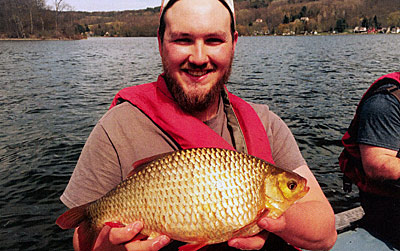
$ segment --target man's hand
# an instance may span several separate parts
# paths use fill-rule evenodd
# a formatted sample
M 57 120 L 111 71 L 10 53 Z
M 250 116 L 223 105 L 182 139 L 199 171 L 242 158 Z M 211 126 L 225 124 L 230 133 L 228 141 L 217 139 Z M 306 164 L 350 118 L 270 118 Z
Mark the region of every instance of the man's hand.
M 312 250 L 330 250 L 336 241 L 337 234 L 335 228 L 333 211 L 328 201 L 324 195 L 317 181 L 307 166 L 301 166 L 294 171 L 307 179 L 310 190 L 308 194 L 293 205 L 281 215 L 278 219 L 274 219 L 264 216 L 259 219 L 258 226 L 266 230 L 253 237 L 243 238 L 236 238 L 229 241 L 228 245 L 241 249 L 254 250 L 259 249 L 263 246 L 267 238 L 269 232 L 273 233 L 280 237 L 287 242 L 297 247 Z
M 245 238 L 235 238 L 228 241 L 228 245 L 235 248 L 245 250 L 257 250 L 261 249 L 264 245 L 269 234 L 269 232 L 265 231 L 263 231 L 258 234 L 254 236 Z
M 170 243 L 170 238 L 164 235 L 161 235 L 153 239 L 146 239 L 146 236 L 141 235 L 140 232 L 143 227 L 143 223 L 138 221 L 128 225 L 122 228 L 112 228 L 108 226 L 103 227 L 98 237 L 94 246 L 95 251 L 119 250 L 138 251 L 155 251 L 159 250 L 165 246 Z M 78 239 L 77 231 L 75 231 L 74 240 L 74 246 L 75 250 L 79 250 Z
M 286 221 L 284 215 L 283 215 L 277 219 L 273 219 L 266 216 L 262 216 L 257 223 L 259 227 L 265 230 L 254 236 L 245 238 L 235 238 L 228 241 L 228 245 L 234 247 L 238 249 L 249 250 L 259 250 L 264 246 L 270 232 L 274 233 L 278 233 L 284 230 L 286 225 Z

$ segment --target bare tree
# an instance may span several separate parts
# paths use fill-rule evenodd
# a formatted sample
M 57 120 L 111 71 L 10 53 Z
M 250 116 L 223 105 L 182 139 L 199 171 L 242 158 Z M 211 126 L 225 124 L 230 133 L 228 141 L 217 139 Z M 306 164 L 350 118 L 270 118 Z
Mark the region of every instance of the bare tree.
M 19 38 L 24 38 L 26 37 L 25 28 L 25 23 L 24 2 L 21 0 L 16 0 L 14 1 L 9 1 L 10 9 L 9 17 L 10 17 L 11 28 L 14 32 L 15 35 Z
M 54 0 L 55 14 L 55 23 L 56 27 L 55 27 L 57 35 L 59 31 L 59 16 L 61 12 L 70 7 L 69 6 L 69 5 L 64 2 L 64 0 Z

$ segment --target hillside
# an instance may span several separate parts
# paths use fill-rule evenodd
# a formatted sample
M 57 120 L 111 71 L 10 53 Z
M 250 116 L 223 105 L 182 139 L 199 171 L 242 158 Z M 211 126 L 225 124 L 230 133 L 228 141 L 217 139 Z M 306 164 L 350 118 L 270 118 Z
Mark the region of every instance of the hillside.
M 235 0 L 238 30 L 240 35 L 291 34 L 307 34 L 317 32 L 341 32 L 352 29 L 357 26 L 364 27 L 372 30 L 381 28 L 394 27 L 400 27 L 400 0 Z M 15 37 L 15 38 L 32 37 L 78 38 L 87 34 L 94 36 L 156 36 L 158 24 L 159 7 L 133 11 L 111 12 L 81 12 L 60 10 L 56 11 L 45 5 L 43 0 L 3 0 L 0 4 L 0 38 Z
M 359 26 L 370 28 L 393 27 L 400 26 L 400 0 L 236 0 L 237 29 L 241 35 L 274 34 L 280 34 L 292 32 L 298 34 L 314 32 L 330 32 L 334 31 L 341 32 Z M 128 36 L 155 36 L 158 24 L 158 18 L 159 8 L 150 8 L 145 10 L 107 13 L 85 13 L 86 15 L 78 20 L 79 24 L 89 28 L 93 35 Z

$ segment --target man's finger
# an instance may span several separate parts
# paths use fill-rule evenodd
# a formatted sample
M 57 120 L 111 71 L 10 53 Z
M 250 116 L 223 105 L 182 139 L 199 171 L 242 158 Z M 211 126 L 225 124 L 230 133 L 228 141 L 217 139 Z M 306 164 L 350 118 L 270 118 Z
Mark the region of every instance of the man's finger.
M 143 223 L 139 221 L 128 225 L 126 227 L 120 228 L 113 228 L 110 230 L 109 239 L 112 244 L 117 245 L 125 243 L 130 241 L 137 235 L 138 235 L 143 228 Z
M 242 238 L 235 238 L 228 241 L 228 245 L 235 248 L 245 250 L 257 250 L 261 249 L 264 245 L 269 233 L 267 231 L 263 231 L 258 234 L 254 236 L 250 237 Z
M 274 219 L 266 217 L 260 219 L 257 224 L 258 224 L 258 226 L 268 231 L 269 232 L 276 233 L 280 232 L 284 230 L 286 226 L 286 222 L 285 217 L 282 216 L 277 219 Z
M 159 250 L 170 243 L 170 238 L 164 235 L 162 235 L 150 240 L 140 241 L 134 241 L 126 244 L 125 247 L 128 251 L 137 251 L 142 250 L 157 251 Z

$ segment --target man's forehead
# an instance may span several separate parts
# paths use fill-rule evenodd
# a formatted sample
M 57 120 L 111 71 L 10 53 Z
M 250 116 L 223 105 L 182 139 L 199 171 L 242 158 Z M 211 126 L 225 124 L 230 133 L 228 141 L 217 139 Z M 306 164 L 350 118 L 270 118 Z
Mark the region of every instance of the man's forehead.
M 210 34 L 219 33 L 217 34 L 224 33 L 224 37 L 231 34 L 231 18 L 228 10 L 217 0 L 199 0 L 195 1 L 191 0 L 179 0 L 171 6 L 168 6 L 168 10 L 165 11 L 163 20 L 165 24 L 165 28 L 164 32 L 170 37 L 174 36 L 181 37 L 210 37 Z M 196 19 L 202 21 L 193 21 Z M 220 34 L 218 37 L 222 37 Z
M 219 1 L 225 3 L 232 15 L 233 18 L 234 16 L 234 5 L 233 0 L 216 0 L 214 1 Z M 168 5 L 171 1 L 171 3 L 179 1 L 180 0 L 162 0 L 161 8 L 160 12 L 160 16 L 161 18 L 164 13 L 165 9 Z M 194 1 L 200 1 L 198 0 L 191 0 Z
M 173 40 L 179 38 L 191 38 L 195 36 L 202 36 L 206 38 L 216 38 L 227 39 L 229 38 L 229 34 L 224 30 L 217 30 L 202 32 L 203 31 L 191 32 L 180 32 L 182 31 L 172 29 L 172 31 L 167 32 L 169 39 Z

